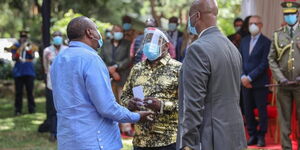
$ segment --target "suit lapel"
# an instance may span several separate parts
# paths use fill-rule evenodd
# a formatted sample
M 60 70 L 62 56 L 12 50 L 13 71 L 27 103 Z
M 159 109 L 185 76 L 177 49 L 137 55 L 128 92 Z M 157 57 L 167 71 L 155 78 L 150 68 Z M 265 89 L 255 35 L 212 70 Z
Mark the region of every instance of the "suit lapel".
M 264 35 L 261 34 L 257 40 L 256 44 L 255 44 L 251 53 L 250 56 L 258 50 L 260 49 L 261 45 L 261 41 L 263 37 L 262 36 Z

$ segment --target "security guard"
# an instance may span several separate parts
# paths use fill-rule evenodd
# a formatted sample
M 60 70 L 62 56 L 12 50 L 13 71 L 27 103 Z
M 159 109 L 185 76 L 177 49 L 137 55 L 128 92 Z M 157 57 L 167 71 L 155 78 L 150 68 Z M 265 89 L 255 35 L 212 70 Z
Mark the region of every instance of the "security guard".
M 20 115 L 22 112 L 22 104 L 23 90 L 23 86 L 27 87 L 26 88 L 27 95 L 28 101 L 28 112 L 31 113 L 35 113 L 35 104 L 33 94 L 34 83 L 35 73 L 33 63 L 34 56 L 34 52 L 38 50 L 38 47 L 32 43 L 28 40 L 28 32 L 26 31 L 20 31 L 20 39 L 9 48 L 5 48 L 5 50 L 10 51 L 12 54 L 12 59 L 16 62 L 14 67 L 13 70 L 13 75 L 15 82 L 15 115 Z
M 297 115 L 299 124 L 300 126 L 300 61 L 300 27 L 298 21 L 299 14 L 298 9 L 300 5 L 296 0 L 286 0 L 282 3 L 284 19 L 287 25 L 274 32 L 274 35 L 271 49 L 268 58 L 270 67 L 276 80 L 278 81 L 280 85 L 277 90 L 277 105 L 279 117 L 280 125 L 281 138 L 282 150 L 292 150 L 292 145 L 289 136 L 291 133 L 291 110 L 294 99 L 296 101 Z M 298 142 L 300 145 L 300 139 L 298 136 Z M 297 150 L 300 150 L 299 146 Z

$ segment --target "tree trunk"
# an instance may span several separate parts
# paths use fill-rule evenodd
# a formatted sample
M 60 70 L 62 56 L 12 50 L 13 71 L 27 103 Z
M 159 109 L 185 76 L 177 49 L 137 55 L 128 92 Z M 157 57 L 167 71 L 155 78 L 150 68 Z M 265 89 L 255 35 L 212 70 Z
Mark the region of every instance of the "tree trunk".
M 151 13 L 159 28 L 161 26 L 161 22 L 160 18 L 157 13 L 155 9 L 156 5 L 156 0 L 150 0 L 151 8 Z
M 50 27 L 51 11 L 51 0 L 43 0 L 42 7 L 42 39 L 43 41 L 42 46 L 39 51 L 40 59 L 41 63 L 40 64 L 43 64 L 43 50 L 50 45 Z M 42 66 L 42 70 L 44 73 L 44 70 L 43 65 Z

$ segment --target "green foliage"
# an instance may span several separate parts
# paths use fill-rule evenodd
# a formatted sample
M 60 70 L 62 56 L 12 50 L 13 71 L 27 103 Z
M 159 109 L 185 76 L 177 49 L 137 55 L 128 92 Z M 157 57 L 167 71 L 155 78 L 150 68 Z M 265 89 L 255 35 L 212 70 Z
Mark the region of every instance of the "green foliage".
M 54 24 L 51 29 L 51 33 L 53 33 L 55 31 L 59 31 L 63 33 L 65 35 L 66 35 L 66 31 L 68 23 L 74 18 L 81 16 L 83 16 L 82 14 L 78 13 L 73 13 L 75 12 L 71 9 L 66 13 L 65 13 L 63 18 L 58 20 L 54 22 Z M 105 29 L 110 28 L 113 26 L 109 23 L 106 23 L 99 21 L 94 18 L 91 18 L 96 24 L 98 26 L 98 30 L 103 34 L 105 30 Z
M 12 66 L 10 62 L 7 62 L 1 59 L 0 60 L 0 79 L 2 80 L 11 79 L 12 77 Z

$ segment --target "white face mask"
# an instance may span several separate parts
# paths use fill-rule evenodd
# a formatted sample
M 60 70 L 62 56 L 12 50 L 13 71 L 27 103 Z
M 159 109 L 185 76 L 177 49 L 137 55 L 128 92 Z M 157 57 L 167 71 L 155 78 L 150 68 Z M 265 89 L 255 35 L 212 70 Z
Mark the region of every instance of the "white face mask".
M 249 32 L 252 34 L 250 35 L 254 35 L 253 36 L 258 34 L 259 32 L 259 27 L 257 25 L 253 24 L 249 26 Z

